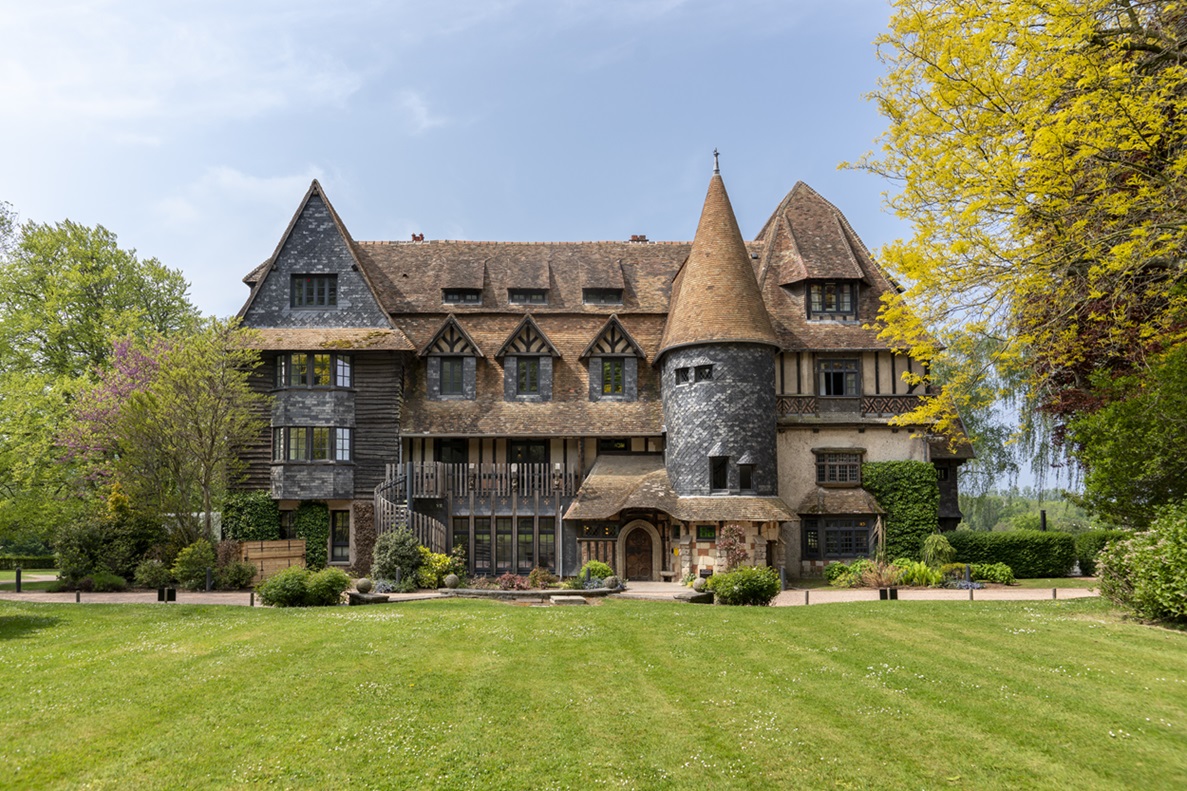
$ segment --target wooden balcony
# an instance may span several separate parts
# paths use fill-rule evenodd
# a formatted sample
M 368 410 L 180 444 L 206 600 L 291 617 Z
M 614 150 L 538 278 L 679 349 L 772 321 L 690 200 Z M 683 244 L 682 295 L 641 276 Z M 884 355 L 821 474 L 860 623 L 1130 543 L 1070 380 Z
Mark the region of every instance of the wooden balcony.
M 888 417 L 904 414 L 918 407 L 922 398 L 918 395 L 899 394 L 897 395 L 864 395 L 859 398 L 841 398 L 819 397 L 812 395 L 779 395 L 776 400 L 776 413 L 779 418 L 792 418 L 825 414 L 859 413 L 863 417 Z
M 414 462 L 405 465 L 405 474 L 410 483 L 412 497 L 442 497 L 474 494 L 479 495 L 511 496 L 532 494 L 574 496 L 581 483 L 581 477 L 577 469 L 561 464 L 493 463 L 451 464 L 435 462 Z

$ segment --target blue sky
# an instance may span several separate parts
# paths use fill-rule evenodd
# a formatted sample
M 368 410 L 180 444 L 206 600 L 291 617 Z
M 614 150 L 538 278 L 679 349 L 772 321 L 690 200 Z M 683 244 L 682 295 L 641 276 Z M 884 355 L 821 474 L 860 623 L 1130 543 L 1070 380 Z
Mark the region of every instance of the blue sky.
M 722 170 L 744 235 L 751 238 L 795 181 L 805 180 L 842 209 L 871 249 L 908 231 L 883 210 L 881 194 L 891 186 L 869 174 L 836 169 L 870 149 L 885 124 L 865 96 L 882 72 L 872 43 L 891 13 L 884 0 L 407 0 L 403 2 L 218 2 L 0 0 L 0 152 L 0 194 L 24 219 L 102 224 L 119 234 L 121 244 L 184 271 L 200 309 L 220 315 L 236 313 L 247 294 L 239 279 L 269 255 L 312 178 L 318 178 L 356 239 L 458 238 L 498 240 L 626 239 L 637 232 L 658 240 L 692 238 L 712 165 L 712 149 L 720 148 Z

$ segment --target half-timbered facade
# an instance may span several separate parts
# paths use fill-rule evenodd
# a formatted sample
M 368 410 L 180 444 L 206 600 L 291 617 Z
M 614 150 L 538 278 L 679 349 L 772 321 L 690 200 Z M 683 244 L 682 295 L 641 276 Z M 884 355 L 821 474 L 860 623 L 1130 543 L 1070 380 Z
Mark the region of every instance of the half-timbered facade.
M 369 519 L 380 532 L 406 523 L 432 548 L 443 551 L 461 544 L 474 574 L 526 573 L 537 566 L 572 575 L 587 558 L 604 560 L 629 579 L 660 579 L 710 573 L 718 567 L 717 541 L 726 525 L 741 525 L 754 562 L 786 568 L 793 577 L 869 551 L 882 510 L 859 483 L 863 461 L 913 459 L 935 463 L 942 493 L 941 525 L 956 526 L 956 469 L 964 459 L 888 421 L 915 406 L 923 391 L 902 378 L 915 364 L 892 350 L 867 326 L 892 285 L 839 211 L 804 183 L 796 184 L 752 242 L 743 241 L 720 175 L 714 171 L 693 242 L 651 242 L 515 243 L 452 241 L 366 242 L 354 241 L 315 180 L 272 256 L 244 279 L 252 291 L 240 315 L 245 325 L 258 330 L 264 361 L 257 381 L 274 395 L 271 430 L 249 452 L 249 486 L 269 489 L 287 514 L 305 500 L 325 501 L 331 512 L 331 562 L 350 564 L 358 550 L 353 538 Z

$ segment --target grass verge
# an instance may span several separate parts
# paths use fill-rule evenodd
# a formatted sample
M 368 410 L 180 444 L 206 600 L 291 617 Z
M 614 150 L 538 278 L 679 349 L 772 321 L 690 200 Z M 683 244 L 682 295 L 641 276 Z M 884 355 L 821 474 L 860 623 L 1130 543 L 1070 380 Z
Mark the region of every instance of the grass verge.
M 1187 785 L 1187 635 L 1121 621 L 1101 600 L 969 604 L 964 602 L 860 603 L 798 608 L 728 608 L 617 600 L 582 608 L 534 608 L 479 601 L 450 600 L 359 608 L 281 610 L 175 605 L 40 605 L 0 601 L 0 679 L 9 706 L 0 724 L 0 788 L 241 788 L 245 787 L 552 788 L 1172 788 Z

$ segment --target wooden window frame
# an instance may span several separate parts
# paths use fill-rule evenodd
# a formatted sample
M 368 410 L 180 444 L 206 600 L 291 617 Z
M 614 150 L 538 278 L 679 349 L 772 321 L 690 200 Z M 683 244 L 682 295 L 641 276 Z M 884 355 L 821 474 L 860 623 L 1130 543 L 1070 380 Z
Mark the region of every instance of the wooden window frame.
M 442 300 L 444 304 L 473 305 L 482 305 L 482 289 L 472 289 L 458 288 L 456 289 L 443 289 Z
M 508 300 L 509 304 L 543 305 L 548 305 L 548 289 L 517 288 L 508 290 Z
M 330 564 L 348 564 L 350 560 L 350 510 L 330 510 Z M 339 524 L 343 520 L 345 525 Z
M 861 360 L 853 357 L 828 357 L 819 359 L 816 366 L 818 384 L 817 389 L 819 397 L 828 398 L 857 398 L 861 396 Z M 842 392 L 826 392 L 830 390 L 835 390 L 839 382 Z
M 809 283 L 807 291 L 807 312 L 809 320 L 827 320 L 856 321 L 858 317 L 858 305 L 859 285 L 856 281 L 832 280 Z M 847 301 L 849 306 L 841 307 Z
M 592 305 L 619 305 L 623 304 L 623 289 L 607 288 L 583 288 L 583 304 Z
M 338 291 L 337 274 L 292 274 L 290 281 L 290 307 L 294 309 L 317 309 L 331 307 L 337 307 L 337 297 Z
M 285 352 L 277 356 L 275 383 L 278 389 L 299 388 L 340 389 L 349 389 L 353 387 L 353 359 L 351 354 L 319 352 Z
M 831 487 L 859 487 L 861 483 L 861 467 L 865 452 L 861 450 L 836 449 L 838 450 L 815 450 L 816 482 L 818 486 Z
M 601 361 L 602 369 L 602 396 L 625 396 L 625 360 L 620 357 L 602 357 Z
M 516 363 L 516 396 L 533 395 L 537 396 L 541 394 L 541 360 L 539 356 L 517 356 Z
M 465 395 L 465 355 L 449 355 L 435 358 L 439 361 L 439 396 L 444 397 L 456 397 Z

